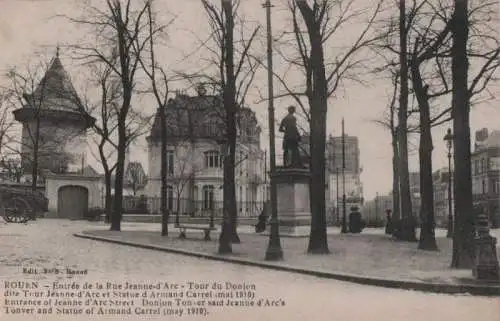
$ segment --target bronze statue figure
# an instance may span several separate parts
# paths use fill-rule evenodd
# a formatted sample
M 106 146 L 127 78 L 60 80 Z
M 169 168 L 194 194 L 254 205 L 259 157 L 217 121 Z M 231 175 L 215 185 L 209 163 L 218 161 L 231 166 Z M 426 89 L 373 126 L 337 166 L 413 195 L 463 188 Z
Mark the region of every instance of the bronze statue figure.
M 302 168 L 302 163 L 300 158 L 299 149 L 299 143 L 301 138 L 297 126 L 297 121 L 294 115 L 295 111 L 295 107 L 291 105 L 288 109 L 288 115 L 284 117 L 280 124 L 279 131 L 284 133 L 283 145 L 284 159 L 284 167 L 289 167 Z

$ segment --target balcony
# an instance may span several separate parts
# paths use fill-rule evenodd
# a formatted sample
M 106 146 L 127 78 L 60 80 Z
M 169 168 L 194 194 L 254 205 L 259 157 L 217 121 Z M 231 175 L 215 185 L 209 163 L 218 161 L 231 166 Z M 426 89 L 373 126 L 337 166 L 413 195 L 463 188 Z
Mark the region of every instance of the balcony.
M 223 176 L 223 168 L 211 167 L 213 168 L 207 167 L 209 168 L 203 168 L 197 171 L 196 173 L 196 177 L 199 178 L 222 178 Z

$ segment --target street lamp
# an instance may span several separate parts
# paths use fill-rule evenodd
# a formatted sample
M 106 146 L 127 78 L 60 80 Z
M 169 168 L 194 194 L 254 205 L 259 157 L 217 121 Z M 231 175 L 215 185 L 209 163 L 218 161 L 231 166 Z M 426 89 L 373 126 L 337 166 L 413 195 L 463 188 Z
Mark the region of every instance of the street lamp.
M 345 133 L 344 122 L 344 118 L 342 118 L 342 124 L 341 122 L 342 132 L 342 188 L 343 192 L 342 199 L 342 222 L 341 233 L 348 233 L 347 225 L 346 210 L 346 204 L 345 183 L 345 167 L 346 169 L 345 160 Z
M 275 134 L 274 122 L 275 120 L 274 114 L 273 83 L 272 34 L 271 27 L 271 9 L 272 5 L 270 0 L 267 0 L 263 6 L 266 10 L 267 36 L 267 52 L 268 74 L 268 111 L 269 133 L 270 155 L 270 172 L 271 170 L 270 192 L 271 218 L 269 223 L 270 227 L 269 241 L 264 260 L 273 261 L 283 260 L 283 251 L 281 245 L 279 231 L 279 223 L 277 211 L 277 189 L 275 176 L 276 172 Z
M 445 143 L 446 141 L 447 151 L 449 176 L 448 177 L 448 217 L 447 238 L 451 238 L 453 234 L 453 226 L 452 203 L 452 180 L 451 159 L 452 155 L 451 153 L 453 141 L 454 137 L 450 128 L 448 128 L 447 133 L 444 138 Z

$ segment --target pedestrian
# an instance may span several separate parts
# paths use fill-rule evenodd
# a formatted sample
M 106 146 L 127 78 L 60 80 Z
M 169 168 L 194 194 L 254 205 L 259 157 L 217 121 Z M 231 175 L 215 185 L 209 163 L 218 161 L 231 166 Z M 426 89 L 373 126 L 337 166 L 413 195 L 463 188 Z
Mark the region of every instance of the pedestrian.
M 385 234 L 391 235 L 393 231 L 392 216 L 392 211 L 391 209 L 387 209 L 386 212 L 386 219 Z
M 258 217 L 258 223 L 255 225 L 255 229 L 256 233 L 260 233 L 266 230 L 266 228 L 268 217 L 268 202 L 264 202 L 262 210 L 259 216 Z

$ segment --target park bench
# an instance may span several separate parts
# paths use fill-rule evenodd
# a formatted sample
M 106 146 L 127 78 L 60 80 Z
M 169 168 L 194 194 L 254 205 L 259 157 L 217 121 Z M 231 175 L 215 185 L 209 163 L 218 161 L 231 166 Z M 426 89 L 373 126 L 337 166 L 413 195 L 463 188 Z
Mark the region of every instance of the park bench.
M 196 213 L 202 215 L 196 216 L 199 218 L 207 217 L 203 214 L 209 214 L 209 221 L 207 225 L 198 223 L 190 222 L 184 223 L 180 223 L 177 217 L 175 227 L 180 230 L 179 239 L 186 239 L 186 230 L 200 230 L 204 231 L 204 240 L 209 241 L 211 240 L 210 236 L 210 232 L 216 230 L 214 226 L 214 210 L 204 211 Z M 196 217 L 195 215 L 190 215 L 187 217 Z
M 204 232 L 204 240 L 209 241 L 211 240 L 210 236 L 210 232 L 214 230 L 216 230 L 216 228 L 209 226 L 194 225 L 188 224 L 180 224 L 175 227 L 179 228 L 180 232 L 179 238 L 181 239 L 185 239 L 186 237 L 186 230 L 203 230 Z

